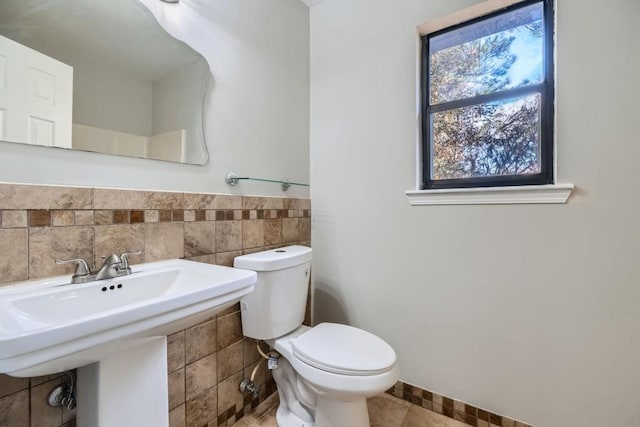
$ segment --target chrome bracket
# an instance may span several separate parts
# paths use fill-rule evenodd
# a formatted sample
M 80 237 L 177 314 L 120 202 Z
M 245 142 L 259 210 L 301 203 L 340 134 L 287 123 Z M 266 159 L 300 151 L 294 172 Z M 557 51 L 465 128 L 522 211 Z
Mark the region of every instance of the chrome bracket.
M 230 172 L 225 175 L 225 181 L 228 185 L 232 186 L 236 186 L 239 182 L 239 179 L 237 174 L 233 172 Z

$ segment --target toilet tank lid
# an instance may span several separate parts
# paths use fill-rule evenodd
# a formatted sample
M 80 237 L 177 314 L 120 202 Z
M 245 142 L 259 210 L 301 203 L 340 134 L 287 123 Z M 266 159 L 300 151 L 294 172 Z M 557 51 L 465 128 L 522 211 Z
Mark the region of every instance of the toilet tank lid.
M 256 271 L 273 271 L 287 268 L 310 262 L 312 258 L 312 249 L 305 246 L 294 245 L 236 257 L 234 260 L 234 267 Z

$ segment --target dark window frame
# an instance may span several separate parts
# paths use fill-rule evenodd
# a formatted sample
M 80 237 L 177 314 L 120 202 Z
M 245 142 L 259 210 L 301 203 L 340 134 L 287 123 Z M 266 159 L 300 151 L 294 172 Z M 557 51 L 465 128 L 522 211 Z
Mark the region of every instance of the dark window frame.
M 554 178 L 554 50 L 554 17 L 553 0 L 525 0 L 502 9 L 426 35 L 421 36 L 421 74 L 422 150 L 422 189 L 436 189 L 534 185 L 554 184 Z M 430 38 L 465 27 L 469 25 L 537 3 L 543 3 L 543 23 L 545 31 L 543 66 L 545 71 L 545 80 L 538 84 L 508 89 L 493 93 L 442 103 L 434 106 L 430 106 L 429 65 L 429 42 Z M 431 113 L 520 96 L 539 93 L 541 97 L 540 135 L 541 151 L 540 163 L 541 171 L 537 174 L 460 178 L 435 180 L 431 179 Z

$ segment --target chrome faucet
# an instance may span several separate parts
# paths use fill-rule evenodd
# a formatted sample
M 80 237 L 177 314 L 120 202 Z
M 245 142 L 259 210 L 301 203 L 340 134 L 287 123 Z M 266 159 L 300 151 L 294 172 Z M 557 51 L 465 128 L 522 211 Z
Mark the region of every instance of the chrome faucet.
M 132 273 L 129 263 L 129 255 L 138 255 L 144 252 L 138 249 L 138 251 L 126 252 L 120 255 L 113 254 L 107 257 L 102 257 L 103 263 L 98 271 L 92 272 L 88 266 L 87 262 L 83 259 L 55 260 L 56 264 L 76 263 L 76 269 L 71 279 L 72 284 L 84 283 L 96 280 L 103 280 L 128 275 Z

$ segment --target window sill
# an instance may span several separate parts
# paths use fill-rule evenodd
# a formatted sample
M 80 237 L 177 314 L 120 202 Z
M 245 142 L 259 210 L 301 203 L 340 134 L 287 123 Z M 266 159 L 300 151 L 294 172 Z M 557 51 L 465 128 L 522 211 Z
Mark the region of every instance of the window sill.
M 443 189 L 410 191 L 405 192 L 411 206 L 432 205 L 481 205 L 504 204 L 562 204 L 566 203 L 574 188 L 574 184 L 555 184 L 549 185 L 514 186 L 504 187 L 486 187 Z

